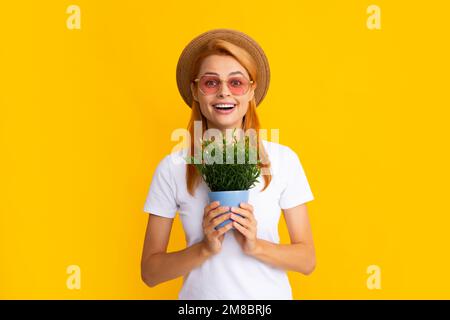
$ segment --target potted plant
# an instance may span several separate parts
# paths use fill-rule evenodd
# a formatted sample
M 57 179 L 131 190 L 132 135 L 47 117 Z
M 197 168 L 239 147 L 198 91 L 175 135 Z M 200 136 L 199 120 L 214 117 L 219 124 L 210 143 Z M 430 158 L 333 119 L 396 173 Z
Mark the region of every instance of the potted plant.
M 231 142 L 227 141 L 224 136 L 221 141 L 215 141 L 211 139 L 202 141 L 201 146 L 203 159 L 195 161 L 194 155 L 190 157 L 190 163 L 194 163 L 196 168 L 210 189 L 208 196 L 210 202 L 219 201 L 221 206 L 234 207 L 239 207 L 241 202 L 248 202 L 249 196 L 249 189 L 254 187 L 261 173 L 261 162 L 258 156 L 258 151 L 256 146 L 251 146 L 249 136 L 245 136 L 239 140 L 235 137 L 233 130 L 233 137 Z M 216 230 L 233 221 L 229 219 L 216 226 Z M 230 212 L 228 211 L 222 214 Z

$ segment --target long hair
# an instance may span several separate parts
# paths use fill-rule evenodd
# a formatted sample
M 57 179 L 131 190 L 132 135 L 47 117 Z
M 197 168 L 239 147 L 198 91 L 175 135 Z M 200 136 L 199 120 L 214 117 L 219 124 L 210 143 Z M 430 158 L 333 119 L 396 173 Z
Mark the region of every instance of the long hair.
M 202 60 L 211 55 L 226 55 L 234 58 L 247 70 L 252 80 L 256 79 L 257 71 L 256 64 L 250 54 L 242 48 L 227 41 L 219 39 L 212 39 L 206 46 L 204 51 L 195 59 L 193 67 L 193 72 L 190 76 L 192 82 L 199 71 Z M 263 175 L 265 184 L 262 192 L 267 188 L 271 180 L 270 169 L 270 162 L 267 153 L 262 144 L 262 139 L 259 133 L 260 125 L 259 119 L 256 110 L 256 101 L 254 96 L 249 102 L 248 109 L 243 119 L 243 128 L 244 133 L 249 129 L 254 129 L 257 138 L 258 148 L 258 157 L 261 161 L 260 167 L 265 169 L 267 173 Z M 203 133 L 207 130 L 207 120 L 201 112 L 199 104 L 195 99 L 192 99 L 191 113 L 191 117 L 187 128 L 191 136 L 190 151 L 194 150 L 194 125 L 195 121 L 201 121 Z M 194 164 L 187 164 L 186 176 L 187 190 L 193 197 L 201 177 Z

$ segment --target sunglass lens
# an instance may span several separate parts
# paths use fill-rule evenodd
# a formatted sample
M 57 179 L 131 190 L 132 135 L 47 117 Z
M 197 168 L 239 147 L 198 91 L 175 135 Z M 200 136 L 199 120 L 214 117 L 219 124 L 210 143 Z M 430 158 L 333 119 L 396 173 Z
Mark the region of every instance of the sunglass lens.
M 218 77 L 210 76 L 205 76 L 201 78 L 200 83 L 200 89 L 206 94 L 211 94 L 216 93 L 220 85 L 220 80 Z
M 248 80 L 242 77 L 235 77 L 228 79 L 227 83 L 230 90 L 232 94 L 237 95 L 241 95 L 245 94 L 248 88 L 249 83 Z

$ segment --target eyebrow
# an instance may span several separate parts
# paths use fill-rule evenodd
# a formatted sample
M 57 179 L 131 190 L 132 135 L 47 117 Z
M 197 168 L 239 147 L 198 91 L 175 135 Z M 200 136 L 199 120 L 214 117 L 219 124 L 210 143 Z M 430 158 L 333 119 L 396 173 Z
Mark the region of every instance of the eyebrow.
M 246 76 L 240 71 L 235 71 L 228 74 L 231 75 L 236 74 L 240 74 L 244 76 Z M 210 74 L 220 76 L 218 73 L 212 72 L 207 72 L 203 74 Z

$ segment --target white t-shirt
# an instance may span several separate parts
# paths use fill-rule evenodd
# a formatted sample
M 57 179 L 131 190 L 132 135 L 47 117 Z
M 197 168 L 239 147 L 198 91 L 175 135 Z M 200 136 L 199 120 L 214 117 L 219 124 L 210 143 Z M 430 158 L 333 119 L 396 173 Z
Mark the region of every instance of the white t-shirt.
M 292 299 L 292 292 L 286 271 L 269 265 L 245 254 L 232 233 L 240 231 L 232 229 L 225 233 L 221 251 L 207 259 L 204 263 L 190 272 L 185 278 L 178 298 L 182 300 L 195 299 L 226 299 L 235 300 L 252 299 L 259 300 Z M 271 162 L 271 168 L 272 180 L 267 189 L 260 193 L 264 185 L 264 178 L 260 176 L 256 186 L 250 190 L 249 202 L 254 208 L 254 215 L 257 221 L 257 238 L 262 239 L 275 243 L 279 243 L 278 227 L 281 210 L 291 208 L 314 199 L 311 190 L 300 161 L 296 153 L 288 147 L 280 144 L 263 140 L 263 144 Z M 159 164 L 154 173 L 144 207 L 145 212 L 173 219 L 178 211 L 184 229 L 187 245 L 190 246 L 203 240 L 204 236 L 202 226 L 204 207 L 209 203 L 208 198 L 209 189 L 202 178 L 193 198 L 188 192 L 186 185 L 186 162 L 184 158 L 187 148 L 168 154 Z

